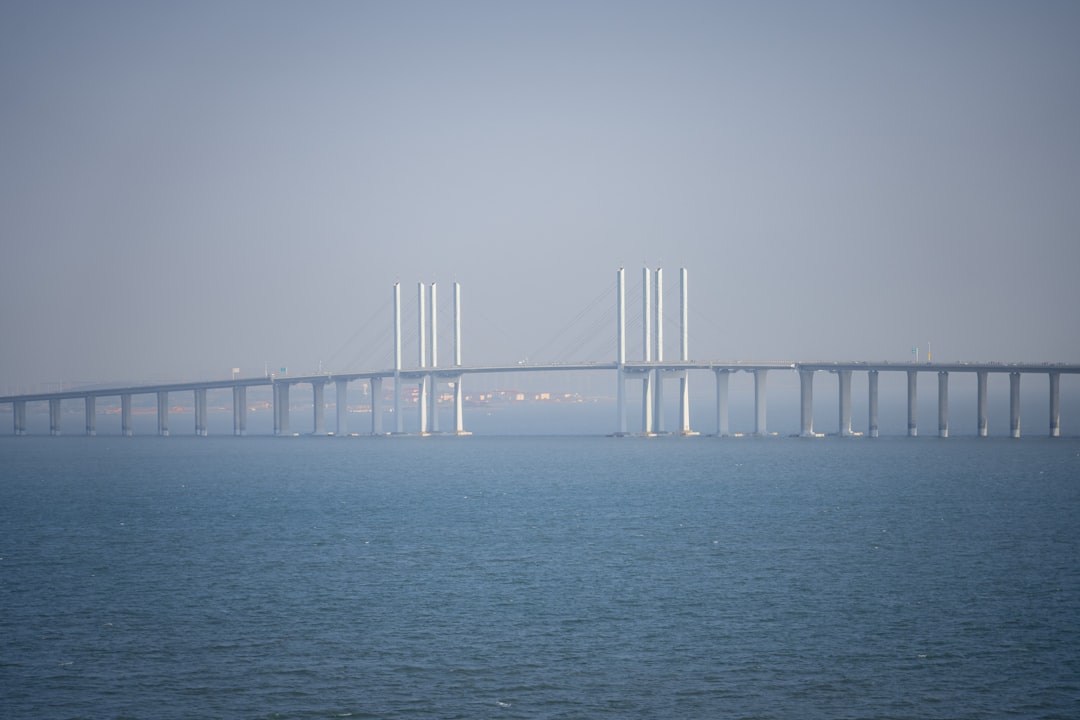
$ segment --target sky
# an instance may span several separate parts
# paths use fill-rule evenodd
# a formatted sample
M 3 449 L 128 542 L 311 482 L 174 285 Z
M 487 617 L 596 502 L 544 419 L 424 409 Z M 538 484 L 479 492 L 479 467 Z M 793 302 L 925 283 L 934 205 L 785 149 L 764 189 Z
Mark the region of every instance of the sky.
M 1073 2 L 92 2 L 0 3 L 0 389 L 16 392 L 86 384 L 197 380 L 288 367 L 291 374 L 383 368 L 391 364 L 391 287 L 400 281 L 406 322 L 415 324 L 416 282 L 439 283 L 441 348 L 448 358 L 450 285 L 461 283 L 464 363 L 615 359 L 615 270 L 626 267 L 631 333 L 639 333 L 641 268 L 665 268 L 666 336 L 677 337 L 678 267 L 689 270 L 690 357 L 700 360 L 906 360 L 932 343 L 934 360 L 1080 362 L 1080 4 Z M 406 352 L 415 352 L 415 332 L 406 325 Z

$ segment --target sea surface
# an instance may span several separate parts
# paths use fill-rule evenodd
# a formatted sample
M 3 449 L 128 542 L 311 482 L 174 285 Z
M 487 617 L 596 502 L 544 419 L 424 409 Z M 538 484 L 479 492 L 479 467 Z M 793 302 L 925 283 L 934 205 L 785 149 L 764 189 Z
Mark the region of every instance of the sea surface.
M 1080 439 L 752 438 L 471 437 L 466 438 L 0 437 L 0 718 L 1075 718 L 1080 716 Z

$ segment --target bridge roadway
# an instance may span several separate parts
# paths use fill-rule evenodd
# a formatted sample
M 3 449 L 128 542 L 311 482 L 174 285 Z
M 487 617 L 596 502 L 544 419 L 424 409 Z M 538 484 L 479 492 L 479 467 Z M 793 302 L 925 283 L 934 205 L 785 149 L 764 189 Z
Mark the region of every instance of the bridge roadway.
M 818 372 L 836 373 L 839 378 L 839 436 L 856 435 L 852 429 L 851 382 L 852 372 L 867 372 L 869 387 L 868 436 L 878 437 L 878 379 L 880 372 L 904 372 L 907 376 L 908 435 L 917 436 L 916 395 L 918 373 L 938 374 L 938 436 L 948 437 L 948 374 L 967 371 L 977 374 L 977 435 L 987 436 L 987 378 L 990 373 L 1008 373 L 1010 378 L 1010 436 L 1020 437 L 1020 378 L 1022 374 L 1046 374 L 1049 379 L 1049 435 L 1060 436 L 1060 374 L 1080 374 L 1080 364 L 975 362 L 928 363 L 875 361 L 825 362 L 761 361 L 629 361 L 625 362 L 529 363 L 401 368 L 347 373 L 325 373 L 302 376 L 275 376 L 114 387 L 90 387 L 53 392 L 0 396 L 0 404 L 12 404 L 14 435 L 27 435 L 26 410 L 27 402 L 49 402 L 50 434 L 60 435 L 60 401 L 81 399 L 85 401 L 86 435 L 96 435 L 96 398 L 120 396 L 123 435 L 132 435 L 132 395 L 157 395 L 158 435 L 168 435 L 169 393 L 193 392 L 195 403 L 195 435 L 207 435 L 206 391 L 230 388 L 233 394 L 234 435 L 246 435 L 247 387 L 272 386 L 275 435 L 289 435 L 289 387 L 301 384 L 313 385 L 313 434 L 326 434 L 324 391 L 326 383 L 334 383 L 337 391 L 337 435 L 346 435 L 347 385 L 355 381 L 369 381 L 372 404 L 371 434 L 382 435 L 382 383 L 385 379 L 425 383 L 446 382 L 454 385 L 454 434 L 468 434 L 463 428 L 461 378 L 467 375 L 562 371 L 615 371 L 620 385 L 637 378 L 658 395 L 664 378 L 684 379 L 680 408 L 683 424 L 675 434 L 690 435 L 685 378 L 688 371 L 712 370 L 716 379 L 716 436 L 729 435 L 728 412 L 728 378 L 732 372 L 747 371 L 755 377 L 755 435 L 766 435 L 766 379 L 768 371 L 789 370 L 800 373 L 801 436 L 817 436 L 813 426 L 813 375 Z M 651 420 L 654 400 L 643 399 L 643 434 L 663 434 L 663 427 Z M 437 415 L 421 412 L 421 434 L 438 433 Z M 395 383 L 396 432 L 401 433 L 401 388 L 405 382 Z M 620 401 L 617 435 L 625 434 L 625 409 Z

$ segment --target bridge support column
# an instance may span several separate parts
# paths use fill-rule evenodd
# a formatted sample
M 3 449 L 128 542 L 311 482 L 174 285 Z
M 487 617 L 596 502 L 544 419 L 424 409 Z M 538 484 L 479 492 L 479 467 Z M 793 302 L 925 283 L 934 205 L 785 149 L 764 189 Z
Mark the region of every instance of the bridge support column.
M 438 385 L 438 379 L 434 374 L 430 376 L 429 409 L 429 427 L 431 433 L 439 433 L 440 429 L 438 413 L 438 400 L 439 396 Z
M 58 437 L 61 433 L 60 406 L 60 400 L 57 398 L 49 398 L 50 435 Z
M 313 399 L 313 435 L 325 435 L 325 381 L 312 381 Z
M 1016 439 L 1020 437 L 1020 372 L 1010 372 L 1010 436 Z
M 987 384 L 988 372 L 980 369 L 977 373 L 977 437 L 988 437 L 987 404 Z
M 716 389 L 716 433 L 717 437 L 724 437 L 730 434 L 729 427 L 729 381 L 730 371 L 725 369 L 715 369 Z
M 232 388 L 233 396 L 233 423 L 235 436 L 246 436 L 246 416 L 247 412 L 246 393 L 246 386 L 235 386 Z
M 86 396 L 85 401 L 86 435 L 89 436 L 96 436 L 96 396 Z
M 428 434 L 428 376 L 424 375 L 418 382 L 418 391 L 417 398 L 419 425 L 419 434 L 424 435 Z
M 195 388 L 194 393 L 195 417 L 195 432 L 196 436 L 205 437 L 208 435 L 207 424 L 207 402 L 206 398 L 207 392 L 206 388 Z
M 940 438 L 947 438 L 949 434 L 948 407 L 948 385 L 949 373 L 945 371 L 939 371 L 938 376 L 938 426 Z
M 849 437 L 853 434 L 852 429 L 852 417 L 851 386 L 852 370 L 838 370 L 839 429 L 839 435 L 842 437 Z
M 693 432 L 690 428 L 690 419 L 688 379 L 689 373 L 684 370 L 679 375 L 679 386 L 680 390 L 679 407 L 679 420 L 680 424 L 679 433 L 684 436 L 696 435 L 699 433 Z
M 128 393 L 121 395 L 121 410 L 122 434 L 127 437 L 133 436 L 132 419 L 132 395 Z
M 654 409 L 653 394 L 653 372 L 647 369 L 642 375 L 642 381 L 643 385 L 642 394 L 642 433 L 646 435 L 654 434 L 655 430 L 653 413 Z
M 814 437 L 813 424 L 813 385 L 814 371 L 811 370 L 799 369 L 800 387 L 800 437 Z
M 158 429 L 158 435 L 165 437 L 169 436 L 168 417 L 168 391 L 162 391 L 157 393 L 157 407 Z
M 369 382 L 369 403 L 371 414 L 371 426 L 370 430 L 373 435 L 383 435 L 382 387 L 383 378 L 379 377 L 372 377 Z
M 907 433 L 909 437 L 916 437 L 918 433 L 917 428 L 917 371 L 913 370 L 907 370 L 907 401 L 908 429 Z
M 454 407 L 453 411 L 454 415 L 453 430 L 454 434 L 459 435 L 467 435 L 471 433 L 465 431 L 463 423 L 463 408 L 464 396 L 463 391 L 462 376 L 458 375 L 454 380 L 454 398 L 453 403 Z
M 868 433 L 870 437 L 875 438 L 879 437 L 879 395 L 878 391 L 879 383 L 879 370 L 870 370 L 868 373 L 868 393 L 869 397 L 868 420 Z
M 16 400 L 13 404 L 13 428 L 15 436 L 23 436 L 27 435 L 26 418 L 26 400 Z
M 284 382 L 274 384 L 274 390 L 275 435 L 280 436 L 290 435 L 289 400 L 289 384 Z
M 755 393 L 755 435 L 760 436 L 767 434 L 766 421 L 766 382 L 767 370 L 763 368 L 754 369 Z
M 404 430 L 403 425 L 403 418 L 401 408 L 401 378 L 400 373 L 396 371 L 394 377 L 394 385 L 393 408 L 395 431 L 396 434 L 403 434 Z
M 664 371 L 657 369 L 654 372 L 654 389 L 653 393 L 654 399 L 653 424 L 655 433 L 660 434 L 665 432 L 663 393 L 664 375 Z
M 627 425 L 625 403 L 625 389 L 626 379 L 624 369 L 620 362 L 617 372 L 617 416 L 616 435 L 623 436 L 627 434 Z
M 1050 392 L 1049 407 L 1049 437 L 1060 437 L 1060 372 L 1049 372 L 1049 388 Z
M 335 380 L 335 413 L 336 417 L 335 432 L 336 436 L 341 437 L 347 435 L 347 391 L 348 381 L 341 379 Z

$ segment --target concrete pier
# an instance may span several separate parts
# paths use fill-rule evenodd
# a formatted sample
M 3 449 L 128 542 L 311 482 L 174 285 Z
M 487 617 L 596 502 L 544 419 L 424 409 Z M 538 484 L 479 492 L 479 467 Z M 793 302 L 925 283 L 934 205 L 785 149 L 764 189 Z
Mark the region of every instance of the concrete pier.
M 336 417 L 335 430 L 335 435 L 339 437 L 347 435 L 347 393 L 348 381 L 343 379 L 339 379 L 335 381 L 335 413 Z
M 767 434 L 766 419 L 766 382 L 767 370 L 763 368 L 758 368 L 753 371 L 754 376 L 755 396 L 755 428 L 754 435 L 761 436 Z
M 464 398 L 462 380 L 462 376 L 458 375 L 453 381 L 454 393 L 454 406 L 453 411 L 454 415 L 453 426 L 453 432 L 457 435 L 469 434 L 464 430 L 463 419 L 463 408 Z
M 870 437 L 875 438 L 879 437 L 879 371 L 875 370 L 868 371 L 868 433 Z
M 1018 372 L 1011 372 L 1009 376 L 1010 380 L 1010 437 L 1015 438 L 1020 438 L 1020 380 L 1021 374 Z
M 852 414 L 851 385 L 852 371 L 843 369 L 837 371 L 838 376 L 839 426 L 838 434 L 842 437 L 848 437 L 853 434 L 852 425 Z
M 987 393 L 987 386 L 988 372 L 980 369 L 977 373 L 977 437 L 988 437 Z
M 26 400 L 17 400 L 13 402 L 13 429 L 15 436 L 23 436 L 27 435 L 26 417 Z
M 289 405 L 289 384 L 286 382 L 279 382 L 274 384 L 274 403 L 275 435 L 280 436 L 286 436 L 291 434 L 290 430 Z
M 666 432 L 664 417 L 664 412 L 663 389 L 665 374 L 664 370 L 657 369 L 653 371 L 653 430 L 657 435 Z
M 326 381 L 319 381 L 317 380 L 312 382 L 313 398 L 313 435 L 325 435 L 325 389 Z
M 195 388 L 194 393 L 195 436 L 205 437 L 208 435 L 207 420 L 207 392 L 206 388 Z
M 945 371 L 939 371 L 938 376 L 938 433 L 940 438 L 947 438 L 949 434 L 948 407 L 948 387 L 949 373 Z
M 681 371 L 678 376 L 679 382 L 679 434 L 685 436 L 694 435 L 698 434 L 690 429 L 690 405 L 688 382 L 688 373 L 685 371 Z
M 232 390 L 233 396 L 233 432 L 235 436 L 245 436 L 247 429 L 247 415 L 246 386 L 233 386 Z
M 803 369 L 799 370 L 800 386 L 800 437 L 814 437 L 813 424 L 813 380 L 815 371 Z
M 50 398 L 49 403 L 50 435 L 58 437 L 61 433 L 60 398 Z
M 1049 437 L 1060 437 L 1060 372 L 1049 372 Z
M 85 409 L 86 431 L 86 436 L 96 436 L 96 398 L 92 395 L 88 395 L 85 399 Z
M 908 423 L 907 435 L 910 437 L 916 437 L 918 433 L 917 426 L 917 371 L 913 370 L 907 370 L 907 417 Z
M 127 437 L 133 436 L 132 419 L 132 395 L 128 393 L 121 394 L 121 416 L 122 434 Z
M 168 391 L 162 391 L 157 393 L 157 431 L 159 436 L 167 437 L 169 434 L 169 429 L 168 416 L 169 412 L 168 401 Z
M 383 377 L 374 377 L 370 379 L 369 385 L 371 416 L 371 433 L 374 435 L 383 435 L 382 387 Z
M 729 384 L 730 370 L 718 368 L 714 369 L 716 388 L 716 433 L 717 437 L 724 437 L 730 435 L 729 420 Z

